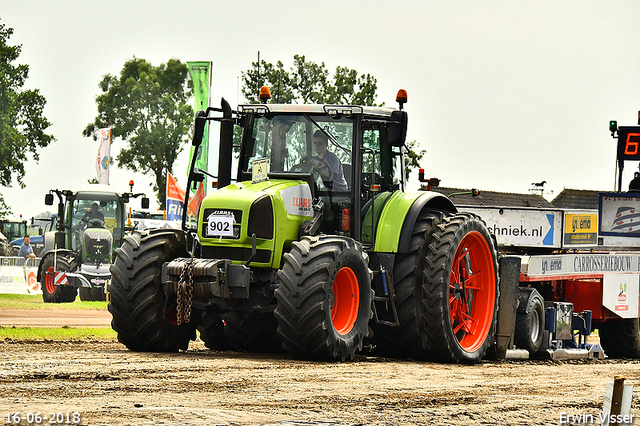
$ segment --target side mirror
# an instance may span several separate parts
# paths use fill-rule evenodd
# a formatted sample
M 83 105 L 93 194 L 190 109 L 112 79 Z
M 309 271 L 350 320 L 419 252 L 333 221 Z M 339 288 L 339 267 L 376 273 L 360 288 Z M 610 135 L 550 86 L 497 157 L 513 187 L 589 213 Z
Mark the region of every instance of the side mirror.
M 122 199 L 125 204 L 130 202 L 128 201 L 130 201 L 129 194 L 125 193 L 122 194 Z
M 149 198 L 145 197 L 143 197 L 141 201 L 141 205 L 142 209 L 148 209 L 149 207 Z
M 203 137 L 207 114 L 206 111 L 201 110 L 196 112 L 194 130 L 194 134 L 192 142 L 192 146 L 200 146 Z
M 407 124 L 408 118 L 406 111 L 397 110 L 392 112 L 391 117 L 390 116 L 391 121 L 389 125 L 389 143 L 391 146 L 400 147 L 404 146 L 406 139 Z
M 53 205 L 54 200 L 53 195 L 54 194 L 49 193 L 45 195 L 45 205 Z

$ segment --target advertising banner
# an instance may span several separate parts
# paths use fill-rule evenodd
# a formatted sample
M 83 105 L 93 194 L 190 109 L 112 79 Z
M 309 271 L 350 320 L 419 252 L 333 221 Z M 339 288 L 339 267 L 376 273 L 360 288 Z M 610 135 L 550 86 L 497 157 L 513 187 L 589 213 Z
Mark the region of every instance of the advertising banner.
M 577 253 L 550 255 L 542 255 L 532 256 L 529 260 L 527 267 L 527 275 L 531 277 L 536 276 L 549 276 L 587 274 L 591 275 L 596 274 L 621 273 L 640 273 L 640 255 L 632 253 L 624 253 Z
M 638 318 L 639 294 L 639 274 L 611 274 L 604 276 L 603 289 L 603 306 L 623 318 Z
M 640 237 L 640 193 L 599 193 L 599 235 L 625 237 Z
M 204 187 L 203 182 L 200 182 L 197 190 L 195 194 L 190 200 L 188 204 L 188 213 L 192 215 L 197 217 L 199 208 L 201 203 L 205 196 Z
M 577 211 L 573 212 L 565 212 L 564 218 L 563 247 L 570 248 L 586 246 L 597 245 L 598 241 L 598 214 L 594 211 Z
M 174 177 L 169 172 L 167 175 L 166 200 L 166 219 L 169 221 L 181 221 L 184 208 L 184 200 L 185 192 L 180 187 Z
M 475 213 L 485 221 L 489 231 L 495 236 L 500 246 L 532 247 L 560 248 L 562 243 L 562 210 L 549 210 L 520 208 L 465 206 L 458 206 L 459 211 Z
M 96 163 L 96 169 L 98 182 L 105 185 L 109 185 L 110 157 L 110 150 L 112 127 L 100 129 L 96 131 L 99 143 L 99 148 Z
M 205 110 L 209 107 L 209 90 L 211 83 L 211 74 L 212 62 L 208 61 L 188 61 L 187 63 L 193 83 L 194 95 L 194 111 Z M 208 123 L 204 131 L 202 143 L 198 149 L 195 167 L 199 168 L 203 170 L 208 170 Z M 194 153 L 194 148 L 192 145 L 188 163 L 190 166 Z M 206 186 L 206 176 L 203 184 Z
M 5 257 L 0 259 L 0 294 L 42 294 L 40 284 L 37 280 L 37 263 L 30 261 L 28 266 L 24 266 L 25 262 L 23 258 L 19 257 Z

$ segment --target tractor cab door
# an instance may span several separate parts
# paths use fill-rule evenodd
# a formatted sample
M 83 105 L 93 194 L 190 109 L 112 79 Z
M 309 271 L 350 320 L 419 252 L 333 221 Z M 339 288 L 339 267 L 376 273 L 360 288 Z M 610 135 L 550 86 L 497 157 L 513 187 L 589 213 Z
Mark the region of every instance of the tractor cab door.
M 361 241 L 366 245 L 375 242 L 375 233 L 379 217 L 386 200 L 395 191 L 403 187 L 403 179 L 402 175 L 403 165 L 401 147 L 392 147 L 389 143 L 389 126 L 387 122 L 362 120 L 362 138 L 360 149 L 361 166 L 359 172 L 361 185 L 360 192 L 361 207 L 359 217 L 361 225 Z

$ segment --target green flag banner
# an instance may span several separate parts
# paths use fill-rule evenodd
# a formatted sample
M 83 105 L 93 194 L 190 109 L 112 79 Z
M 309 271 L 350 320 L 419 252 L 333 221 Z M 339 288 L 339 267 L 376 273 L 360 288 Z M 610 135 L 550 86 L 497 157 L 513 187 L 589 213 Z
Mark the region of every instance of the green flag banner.
M 206 110 L 209 105 L 209 93 L 212 62 L 206 61 L 191 61 L 193 62 L 186 62 L 192 78 L 195 98 L 194 107 L 194 111 Z M 208 125 L 206 125 L 203 139 L 198 151 L 195 166 L 204 170 L 208 170 Z M 194 148 L 192 145 L 188 163 L 190 166 L 194 153 Z M 204 187 L 207 187 L 205 175 Z M 195 192 L 194 188 L 190 188 L 191 192 Z

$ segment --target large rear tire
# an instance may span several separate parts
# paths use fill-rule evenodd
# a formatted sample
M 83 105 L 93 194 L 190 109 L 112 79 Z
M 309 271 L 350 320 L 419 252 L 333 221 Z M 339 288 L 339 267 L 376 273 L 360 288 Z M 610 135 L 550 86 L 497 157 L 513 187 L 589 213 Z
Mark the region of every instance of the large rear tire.
M 444 218 L 434 231 L 426 258 L 426 267 L 424 273 L 423 296 L 425 329 L 431 359 L 442 362 L 478 363 L 484 355 L 494 336 L 497 316 L 498 284 L 498 274 L 497 255 L 493 240 L 483 221 L 478 216 L 468 213 L 459 213 Z
M 599 326 L 600 343 L 606 355 L 611 358 L 640 358 L 640 326 L 639 321 L 636 317 L 635 319 L 627 319 L 614 321 L 612 320 L 607 321 Z
M 46 303 L 70 303 L 75 301 L 77 294 L 77 288 L 66 285 L 54 285 L 54 277 L 52 273 L 54 270 L 54 255 L 46 256 L 42 261 L 41 278 L 41 287 L 43 294 L 43 301 Z M 57 270 L 64 272 L 71 272 L 77 269 L 75 258 L 73 256 L 57 255 L 55 257 Z
M 394 264 L 393 273 L 395 296 L 395 300 L 399 323 L 399 327 L 393 327 L 372 322 L 373 342 L 376 346 L 376 354 L 400 358 L 407 357 L 420 360 L 427 359 L 427 347 L 426 333 L 424 333 L 422 296 L 423 274 L 428 245 L 434 228 L 442 220 L 442 213 L 434 211 L 423 211 L 418 217 L 414 226 L 410 242 L 409 253 L 397 253 Z
M 273 353 L 280 353 L 283 351 L 282 346 L 282 341 L 277 333 L 278 322 L 272 313 L 242 312 L 244 311 L 232 311 L 222 316 L 227 324 L 224 330 L 225 336 L 228 340 L 232 349 L 236 350 L 252 352 Z
M 355 352 L 362 349 L 363 341 L 369 332 L 368 323 L 372 315 L 372 303 L 371 272 L 368 267 L 368 256 L 363 250 L 361 244 L 349 238 L 320 236 L 318 237 L 304 237 L 299 241 L 292 243 L 291 252 L 284 255 L 283 268 L 278 272 L 279 286 L 275 292 L 277 303 L 275 315 L 279 323 L 278 332 L 283 341 L 283 348 L 289 352 L 306 359 L 327 361 L 353 359 Z
M 131 235 L 125 237 L 121 246 L 116 251 L 115 263 L 111 266 L 112 280 L 109 287 L 110 297 L 108 308 L 113 317 L 111 324 L 118 336 L 118 340 L 131 350 L 154 352 L 173 352 L 187 349 L 190 340 L 194 340 L 199 313 L 193 312 L 191 322 L 176 325 L 175 307 L 167 302 L 165 311 L 165 294 L 161 282 L 161 270 L 163 263 L 179 257 L 186 257 L 185 236 L 182 231 L 163 229 L 156 229 L 146 232 L 136 231 Z

